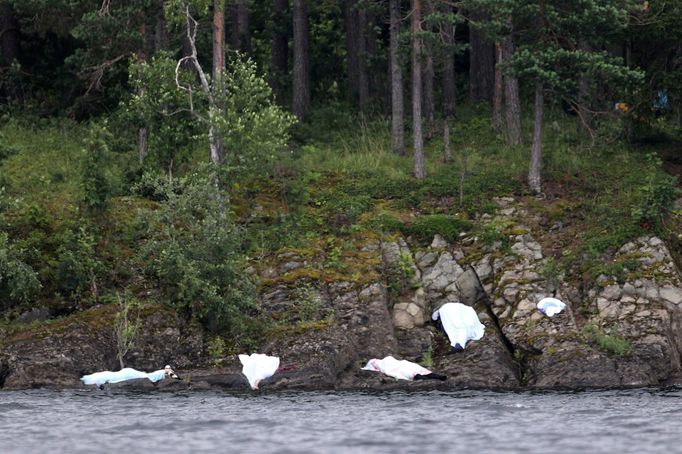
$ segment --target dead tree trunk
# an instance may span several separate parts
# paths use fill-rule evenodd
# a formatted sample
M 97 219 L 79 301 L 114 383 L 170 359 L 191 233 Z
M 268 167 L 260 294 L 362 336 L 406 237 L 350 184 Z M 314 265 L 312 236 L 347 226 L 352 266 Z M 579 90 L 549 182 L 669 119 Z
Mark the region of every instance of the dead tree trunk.
M 518 80 L 516 76 L 509 71 L 504 77 L 505 99 L 506 135 L 508 145 L 519 145 L 522 143 L 521 122 L 521 113 L 519 93 Z M 502 46 L 502 57 L 504 63 L 510 61 L 514 52 L 514 44 L 511 36 L 507 36 L 503 39 Z

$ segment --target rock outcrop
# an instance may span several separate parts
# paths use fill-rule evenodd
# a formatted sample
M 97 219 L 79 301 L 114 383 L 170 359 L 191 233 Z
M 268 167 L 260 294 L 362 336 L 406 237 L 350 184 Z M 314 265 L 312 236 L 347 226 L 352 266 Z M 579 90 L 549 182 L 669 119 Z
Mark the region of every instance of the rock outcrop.
M 595 279 L 574 283 L 567 281 L 544 253 L 540 238 L 548 232 L 533 231 L 533 215 L 512 198 L 499 198 L 497 215 L 484 215 L 478 221 L 483 230 L 496 233 L 487 237 L 464 234 L 455 245 L 437 235 L 429 247 L 416 248 L 403 238 L 369 240 L 358 246 L 351 261 L 345 264 L 315 251 L 285 251 L 263 263 L 259 271 L 262 278 L 261 308 L 277 322 L 258 351 L 280 357 L 283 370 L 261 384 L 262 389 L 441 389 L 486 388 L 490 389 L 623 387 L 664 385 L 679 382 L 682 345 L 682 279 L 664 242 L 651 235 L 623 245 Z M 0 387 L 11 389 L 39 386 L 77 386 L 81 374 L 117 367 L 111 323 L 113 308 L 101 306 L 64 320 L 39 324 L 24 331 L 5 333 L 0 348 Z M 156 384 L 138 382 L 115 385 L 117 389 L 136 387 L 165 390 L 216 388 L 234 390 L 249 390 L 236 358 L 227 357 L 220 368 L 208 368 L 206 342 L 200 329 L 186 323 L 164 308 L 145 311 L 141 340 L 127 356 L 127 363 L 141 370 L 153 370 L 169 362 L 186 380 Z M 431 313 L 450 300 L 472 305 L 487 329 L 482 340 L 469 343 L 463 352 L 448 355 L 448 341 L 431 323 Z M 360 370 L 368 359 L 389 356 L 415 361 L 449 377 L 445 382 L 399 382 L 374 372 Z M 545 296 L 556 296 L 568 305 L 562 313 L 550 318 L 536 310 L 536 303 Z

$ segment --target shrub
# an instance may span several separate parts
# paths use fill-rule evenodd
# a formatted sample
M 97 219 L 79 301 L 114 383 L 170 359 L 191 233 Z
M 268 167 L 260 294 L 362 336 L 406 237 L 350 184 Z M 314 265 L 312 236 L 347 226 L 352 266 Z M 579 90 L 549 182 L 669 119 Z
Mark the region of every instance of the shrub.
M 600 328 L 593 324 L 586 324 L 582 330 L 583 335 L 585 336 L 586 340 L 594 342 L 605 352 L 619 356 L 624 356 L 629 354 L 632 348 L 630 342 L 620 336 L 607 334 Z
M 458 240 L 460 233 L 471 228 L 470 222 L 446 215 L 429 215 L 418 217 L 409 225 L 403 227 L 403 233 L 412 237 L 418 242 L 424 244 L 430 243 L 435 235 L 439 234 L 445 239 L 450 242 L 454 242 Z
M 235 336 L 255 327 L 248 318 L 255 311 L 254 284 L 245 270 L 245 261 L 241 253 L 242 239 L 241 232 L 231 218 L 229 203 L 220 183 L 215 167 L 204 168 L 179 180 L 177 193 L 170 191 L 165 194 L 165 200 L 156 211 L 148 213 L 147 220 L 150 237 L 142 247 L 139 261 L 146 264 L 145 271 L 147 276 L 155 280 L 171 306 L 187 317 L 197 319 L 208 329 L 219 334 Z
M 680 194 L 680 190 L 677 185 L 677 181 L 676 177 L 666 174 L 661 170 L 662 164 L 660 158 L 653 154 L 649 154 L 647 157 L 648 172 L 645 183 L 639 188 L 639 203 L 632 210 L 633 217 L 637 222 L 650 224 L 653 228 L 660 226 L 662 218 L 670 209 L 676 197 Z
M 15 306 L 28 303 L 36 296 L 41 287 L 36 272 L 28 265 L 21 260 L 21 251 L 17 250 L 8 242 L 8 236 L 4 233 L 0 231 L 0 300 L 2 303 L 1 309 L 7 310 Z
M 95 249 L 96 243 L 95 236 L 82 224 L 77 230 L 67 232 L 63 242 L 57 250 L 57 282 L 59 291 L 68 296 L 74 296 L 80 294 L 88 288 L 95 288 L 96 277 L 103 267 L 97 257 Z

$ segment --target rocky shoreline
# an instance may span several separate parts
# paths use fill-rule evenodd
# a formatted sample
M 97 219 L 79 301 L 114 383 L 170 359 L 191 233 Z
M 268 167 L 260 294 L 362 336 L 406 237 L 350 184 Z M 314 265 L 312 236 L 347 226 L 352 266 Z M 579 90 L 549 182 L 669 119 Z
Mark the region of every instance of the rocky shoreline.
M 464 234 L 454 245 L 437 235 L 429 247 L 417 247 L 402 238 L 370 239 L 357 245 L 358 267 L 333 274 L 314 251 L 285 251 L 263 262 L 255 271 L 262 277 L 261 308 L 270 315 L 288 321 L 288 328 L 271 335 L 258 351 L 280 357 L 286 370 L 261 383 L 262 390 L 447 390 L 470 389 L 529 390 L 649 387 L 682 385 L 681 363 L 682 339 L 682 277 L 664 241 L 651 235 L 623 245 L 595 279 L 569 284 L 554 268 L 543 246 L 560 227 L 539 230 L 535 215 L 513 198 L 498 198 L 498 214 L 476 220 L 498 234 L 494 241 Z M 114 342 L 110 324 L 115 308 L 99 306 L 59 321 L 9 333 L 0 332 L 0 389 L 10 389 L 78 387 L 81 374 L 116 368 Z M 144 315 L 141 338 L 126 358 L 128 366 L 151 371 L 170 363 L 185 381 L 165 380 L 156 385 L 144 380 L 107 386 L 117 389 L 200 390 L 248 390 L 235 354 L 222 357 L 220 367 L 212 367 L 207 352 L 209 340 L 199 327 L 185 322 L 168 310 L 158 306 Z M 446 341 L 429 322 L 431 312 L 447 301 L 460 301 L 475 308 L 487 331 L 482 340 L 469 343 L 463 352 L 446 355 Z M 449 377 L 445 382 L 400 382 L 373 372 L 359 370 L 369 358 L 389 355 L 419 363 Z M 565 311 L 551 319 L 534 309 L 540 298 L 553 295 L 568 304 Z

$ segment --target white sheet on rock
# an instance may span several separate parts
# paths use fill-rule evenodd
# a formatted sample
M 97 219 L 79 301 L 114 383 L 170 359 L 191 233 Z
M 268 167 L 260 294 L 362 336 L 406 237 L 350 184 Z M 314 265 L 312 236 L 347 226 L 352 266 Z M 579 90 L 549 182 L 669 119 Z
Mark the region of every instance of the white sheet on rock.
M 86 385 L 94 385 L 101 386 L 108 383 L 117 383 L 133 379 L 146 378 L 153 382 L 156 382 L 164 379 L 165 375 L 165 371 L 163 369 L 148 373 L 129 368 L 125 368 L 115 372 L 105 371 L 95 373 L 81 377 L 81 381 Z
M 398 360 L 391 356 L 388 356 L 383 359 L 370 359 L 366 365 L 362 370 L 367 370 L 381 372 L 387 375 L 398 379 L 407 380 L 413 380 L 416 374 L 425 375 L 429 374 L 432 372 L 418 364 L 410 362 L 406 360 Z
M 485 327 L 480 321 L 476 312 L 472 307 L 459 303 L 446 303 L 431 315 L 434 321 L 440 319 L 445 330 L 450 340 L 452 346 L 459 344 L 463 349 L 469 340 L 479 340 L 484 336 Z
M 242 372 L 247 378 L 252 389 L 258 389 L 259 382 L 275 374 L 275 373 L 279 367 L 280 361 L 278 357 L 269 356 L 264 354 L 254 353 L 250 355 L 240 354 L 239 359 L 243 366 Z
M 547 297 L 540 300 L 537 304 L 537 308 L 542 312 L 548 316 L 551 317 L 561 312 L 567 306 L 563 302 L 558 299 L 550 297 Z

